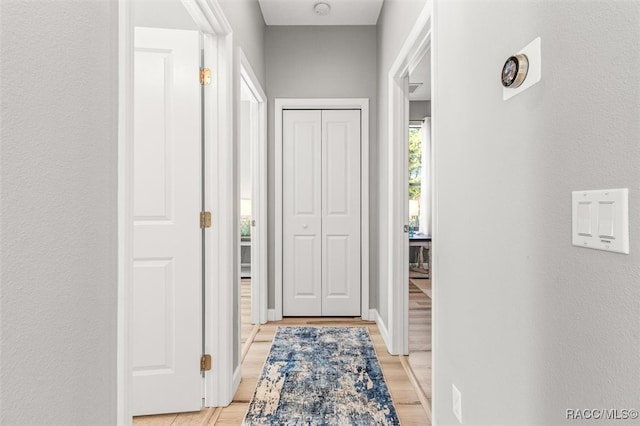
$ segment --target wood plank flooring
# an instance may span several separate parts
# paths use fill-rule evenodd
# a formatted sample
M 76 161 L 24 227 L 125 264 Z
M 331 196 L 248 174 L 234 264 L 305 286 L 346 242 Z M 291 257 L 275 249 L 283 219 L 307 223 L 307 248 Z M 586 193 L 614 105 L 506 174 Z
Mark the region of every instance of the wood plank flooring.
M 427 279 L 410 278 L 409 293 L 409 364 L 423 393 L 430 402 L 431 400 L 431 385 L 432 381 L 431 360 L 431 327 L 432 321 L 431 298 L 431 281 Z
M 241 289 L 240 287 L 241 295 L 241 343 L 244 344 L 252 332 L 253 326 L 251 322 L 251 278 L 242 278 L 241 281 Z
M 241 290 L 242 298 L 242 340 L 250 339 L 252 330 L 257 330 L 242 363 L 242 380 L 230 406 L 222 408 L 206 408 L 199 412 L 135 417 L 134 426 L 218 425 L 240 425 L 243 419 L 256 387 L 258 378 L 268 354 L 277 327 L 281 325 L 292 326 L 356 326 L 368 328 L 382 368 L 385 379 L 402 425 L 407 426 L 427 426 L 431 424 L 430 415 L 423 407 L 418 394 L 398 356 L 390 356 L 375 322 L 365 322 L 358 318 L 287 318 L 282 321 L 267 323 L 254 329 L 250 322 L 250 280 L 242 280 Z

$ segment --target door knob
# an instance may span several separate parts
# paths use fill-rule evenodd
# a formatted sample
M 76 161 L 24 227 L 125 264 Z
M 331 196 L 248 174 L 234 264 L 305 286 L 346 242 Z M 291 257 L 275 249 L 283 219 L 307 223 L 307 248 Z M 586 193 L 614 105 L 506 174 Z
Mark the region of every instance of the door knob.
M 308 225 L 306 224 L 304 224 L 302 225 L 303 229 L 307 229 L 308 227 Z

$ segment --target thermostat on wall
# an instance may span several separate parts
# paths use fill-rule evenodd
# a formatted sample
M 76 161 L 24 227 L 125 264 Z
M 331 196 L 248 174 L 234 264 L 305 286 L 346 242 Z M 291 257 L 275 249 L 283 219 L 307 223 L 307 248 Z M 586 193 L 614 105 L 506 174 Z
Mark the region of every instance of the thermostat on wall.
M 507 59 L 507 60 L 503 66 L 501 79 L 503 87 L 512 88 L 517 88 L 525 81 L 528 71 L 528 59 L 526 55 L 522 54 L 517 54 Z
M 501 80 L 503 88 L 503 100 L 507 100 L 530 88 L 541 80 L 541 38 L 539 36 L 518 52 L 510 56 L 503 65 L 501 73 Z

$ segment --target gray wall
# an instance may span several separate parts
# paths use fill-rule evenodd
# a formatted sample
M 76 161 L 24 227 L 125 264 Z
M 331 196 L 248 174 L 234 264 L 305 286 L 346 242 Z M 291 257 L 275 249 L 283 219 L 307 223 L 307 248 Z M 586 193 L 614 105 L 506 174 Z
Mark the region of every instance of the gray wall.
M 436 422 L 441 425 L 458 424 L 451 412 L 451 383 L 462 391 L 464 425 L 559 425 L 576 423 L 566 419 L 567 408 L 638 408 L 640 391 L 640 173 L 640 85 L 636 82 L 640 71 L 640 1 L 574 2 L 512 2 L 467 0 L 438 3 L 436 34 L 437 66 L 434 124 L 437 161 L 436 180 L 438 225 L 435 234 L 436 343 L 435 391 Z M 629 187 L 630 193 L 631 255 L 621 255 L 571 246 L 571 190 Z M 542 39 L 542 82 L 517 97 L 503 102 L 499 74 L 505 59 L 540 35 Z M 463 64 L 473 64 L 472 72 Z
M 372 263 L 376 267 L 372 271 L 372 276 L 379 277 L 377 292 L 382 302 L 376 305 L 382 321 L 388 326 L 388 310 L 387 295 L 389 290 L 387 262 L 390 256 L 388 237 L 389 220 L 388 211 L 389 196 L 387 183 L 389 178 L 387 163 L 390 143 L 388 136 L 388 74 L 391 66 L 425 4 L 426 0 L 387 0 L 383 4 L 377 27 L 377 65 L 378 121 L 377 130 L 378 138 L 377 155 L 374 160 L 377 165 L 377 173 L 371 175 L 376 181 L 372 188 L 375 188 L 376 193 L 372 200 L 377 217 L 371 216 L 372 223 L 376 230 L 377 239 L 373 240 L 376 244 L 371 248 L 376 257 L 376 261 Z
M 370 98 L 370 175 L 374 176 L 378 173 L 375 161 L 376 142 L 376 28 L 372 26 L 351 27 L 347 26 L 323 27 L 287 27 L 269 26 L 266 30 L 266 63 L 269 131 L 268 140 L 269 253 L 269 308 L 273 308 L 275 303 L 274 292 L 275 203 L 275 174 L 274 170 L 275 150 L 273 121 L 274 98 Z M 372 245 L 376 241 L 375 200 L 374 186 L 370 189 L 372 210 L 371 233 Z M 372 298 L 376 298 L 377 274 L 371 273 Z M 376 272 L 377 258 L 371 253 L 372 272 Z
M 414 121 L 420 121 L 427 117 L 431 117 L 431 101 L 410 101 L 410 120 Z
M 8 425 L 112 425 L 116 423 L 117 199 L 117 6 L 115 2 L 42 1 L 2 1 L 0 15 L 1 63 L 0 67 L 1 91 L 0 227 L 1 254 L 0 293 L 0 384 L 0 423 Z
M 219 2 L 224 14 L 232 28 L 234 46 L 238 46 L 242 48 L 252 68 L 262 85 L 263 89 L 265 88 L 265 60 L 264 47 L 265 25 L 261 10 L 259 5 L 258 0 L 219 0 Z

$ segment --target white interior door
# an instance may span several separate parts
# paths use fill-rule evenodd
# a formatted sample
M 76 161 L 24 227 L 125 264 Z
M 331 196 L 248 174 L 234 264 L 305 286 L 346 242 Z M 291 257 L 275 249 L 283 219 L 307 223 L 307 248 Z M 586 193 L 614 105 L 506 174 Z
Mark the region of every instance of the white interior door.
M 321 316 L 321 242 L 322 204 L 321 183 L 322 179 L 321 158 L 322 153 L 321 126 L 321 111 L 288 110 L 283 112 L 283 273 L 283 316 Z
M 195 31 L 136 28 L 135 40 L 134 145 L 134 269 L 132 295 L 133 394 L 132 412 L 137 415 L 200 410 L 202 403 L 202 380 L 199 368 L 202 340 L 202 274 L 201 231 L 199 227 L 199 215 L 201 199 L 201 106 L 198 73 L 200 61 L 199 34 Z
M 360 294 L 361 290 L 360 267 L 360 144 L 360 110 L 285 110 L 283 114 L 283 316 L 360 316 Z
M 360 230 L 361 205 L 360 188 L 360 151 L 361 147 L 360 126 L 360 110 L 324 110 L 322 114 L 322 310 L 322 316 L 360 316 L 361 269 Z

